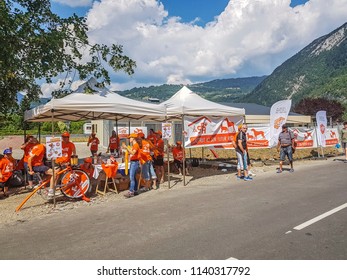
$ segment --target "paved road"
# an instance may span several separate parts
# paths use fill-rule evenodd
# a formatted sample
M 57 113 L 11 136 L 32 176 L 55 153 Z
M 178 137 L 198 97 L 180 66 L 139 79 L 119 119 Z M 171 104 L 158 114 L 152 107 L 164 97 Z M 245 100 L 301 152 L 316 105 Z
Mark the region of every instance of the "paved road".
M 269 174 L 258 176 L 253 182 L 235 181 L 225 181 L 223 175 L 215 185 L 202 184 L 197 187 L 184 187 L 162 192 L 143 194 L 128 200 L 121 200 L 63 212 L 39 219 L 0 227 L 0 234 L 3 238 L 0 244 L 0 259 L 226 259 L 230 258 L 245 259 L 335 259 L 347 259 L 347 207 L 347 193 L 346 174 L 347 164 L 331 161 L 313 168 L 305 166 L 296 169 L 295 173 Z M 301 229 L 294 228 L 335 208 L 336 212 Z

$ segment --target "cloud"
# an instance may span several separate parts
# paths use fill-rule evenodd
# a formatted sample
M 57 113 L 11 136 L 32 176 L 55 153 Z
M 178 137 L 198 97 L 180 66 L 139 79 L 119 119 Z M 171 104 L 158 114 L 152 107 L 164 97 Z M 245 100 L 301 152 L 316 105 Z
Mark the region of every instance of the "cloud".
M 94 3 L 87 15 L 87 23 L 90 30 L 89 35 L 92 43 L 117 44 L 123 45 L 125 54 L 136 61 L 137 65 L 134 75 L 129 77 L 123 73 L 112 73 L 112 87 L 122 89 L 126 86 L 153 85 L 167 83 L 185 84 L 200 81 L 207 81 L 218 78 L 252 76 L 270 74 L 274 69 L 303 48 L 315 39 L 332 31 L 344 23 L 347 17 L 347 0 L 311 0 L 305 4 L 294 8 L 290 7 L 290 0 L 231 0 L 223 12 L 203 27 L 196 25 L 195 22 L 183 23 L 179 17 L 169 17 L 168 12 L 160 2 L 153 0 L 102 0 Z
M 93 0 L 53 0 L 53 2 L 57 3 L 71 7 L 88 7 L 92 6 Z

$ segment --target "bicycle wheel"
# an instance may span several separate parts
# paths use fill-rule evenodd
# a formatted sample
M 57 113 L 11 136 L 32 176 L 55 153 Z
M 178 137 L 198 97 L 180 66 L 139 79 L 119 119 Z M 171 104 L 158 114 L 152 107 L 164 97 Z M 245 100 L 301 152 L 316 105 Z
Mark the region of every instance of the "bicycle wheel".
M 89 192 L 91 187 L 90 180 L 87 174 L 87 173 L 82 170 L 79 169 L 75 169 L 71 171 L 68 171 L 62 175 L 61 180 L 61 192 L 66 196 L 70 198 L 80 198 L 85 195 Z

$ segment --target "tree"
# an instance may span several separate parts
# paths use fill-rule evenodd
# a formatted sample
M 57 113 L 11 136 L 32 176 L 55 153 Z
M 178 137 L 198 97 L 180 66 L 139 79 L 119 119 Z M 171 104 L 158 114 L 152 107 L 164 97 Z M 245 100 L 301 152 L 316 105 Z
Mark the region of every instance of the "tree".
M 318 111 L 323 110 L 327 112 L 327 117 L 332 117 L 334 121 L 341 121 L 344 114 L 345 109 L 343 105 L 337 101 L 333 100 L 329 100 L 324 98 L 304 98 L 294 107 L 293 111 L 297 113 L 306 115 L 315 116 Z
M 66 18 L 62 18 L 51 12 L 50 0 L 1 0 L 0 6 L 0 114 L 11 114 L 18 108 L 16 94 L 21 91 L 25 92 L 28 99 L 27 105 L 32 101 L 37 100 L 41 93 L 38 81 L 44 79 L 49 83 L 61 73 L 73 73 L 77 71 L 80 79 L 85 79 L 89 76 L 95 76 L 101 83 L 110 84 L 109 74 L 102 62 L 106 62 L 114 71 L 124 71 L 129 75 L 133 74 L 136 63 L 123 54 L 123 47 L 118 45 L 107 46 L 98 44 L 90 45 L 88 41 L 86 19 L 76 15 Z M 82 63 L 81 59 L 85 50 L 89 50 L 89 61 Z

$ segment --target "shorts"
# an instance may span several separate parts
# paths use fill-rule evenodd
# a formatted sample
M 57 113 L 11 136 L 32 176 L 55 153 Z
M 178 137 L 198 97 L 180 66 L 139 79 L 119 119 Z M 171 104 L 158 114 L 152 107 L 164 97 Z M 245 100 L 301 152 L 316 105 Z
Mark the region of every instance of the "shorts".
M 0 188 L 9 187 L 10 187 L 10 183 L 9 185 L 10 180 L 12 177 L 12 176 L 9 178 L 8 179 L 6 182 L 0 182 Z
M 142 177 L 146 180 L 157 179 L 157 177 L 154 170 L 153 165 L 151 161 L 146 161 L 142 166 Z
M 157 156 L 159 157 L 154 158 L 153 165 L 156 166 L 164 166 L 164 160 L 162 156 Z
M 237 170 L 247 170 L 248 157 L 247 154 L 244 154 L 237 151 L 236 153 L 237 157 Z
M 34 166 L 33 169 L 34 172 L 44 173 L 51 168 L 47 167 L 49 166 L 42 165 L 40 166 Z
M 342 147 L 343 149 L 347 149 L 347 142 L 342 142 Z
M 284 161 L 286 156 L 287 156 L 289 161 L 292 161 L 293 159 L 292 145 L 291 147 L 290 145 L 286 147 L 281 147 L 280 152 L 280 160 L 283 161 Z
M 174 161 L 174 165 L 175 165 L 177 169 L 183 169 L 183 161 L 180 161 L 175 159 Z M 187 169 L 187 161 L 185 161 L 185 166 Z

